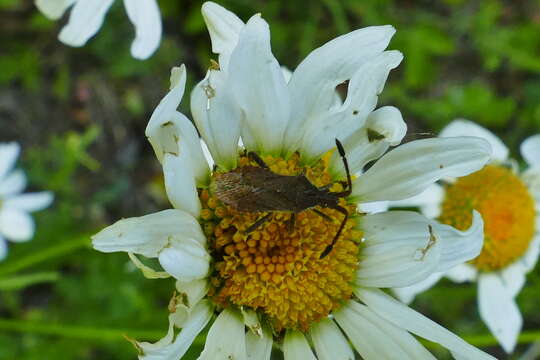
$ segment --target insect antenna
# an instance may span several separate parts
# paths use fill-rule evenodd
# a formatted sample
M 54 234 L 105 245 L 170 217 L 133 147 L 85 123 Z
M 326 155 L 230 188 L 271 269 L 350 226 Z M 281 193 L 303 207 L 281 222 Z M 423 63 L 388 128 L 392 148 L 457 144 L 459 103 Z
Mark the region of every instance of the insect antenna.
M 344 219 L 343 219 L 337 232 L 333 239 L 331 244 L 327 246 L 318 259 L 322 259 L 328 255 L 332 250 L 340 235 L 343 230 L 348 219 L 349 213 L 346 209 L 338 205 L 334 207 L 332 207 L 332 208 L 344 214 Z
M 339 154 L 342 159 L 345 169 L 347 177 L 347 190 L 343 191 L 344 192 L 335 193 L 336 196 L 341 197 L 349 196 L 351 194 L 352 190 L 352 184 L 350 172 L 349 167 L 344 148 L 340 141 L 336 138 L 335 140 L 336 144 Z

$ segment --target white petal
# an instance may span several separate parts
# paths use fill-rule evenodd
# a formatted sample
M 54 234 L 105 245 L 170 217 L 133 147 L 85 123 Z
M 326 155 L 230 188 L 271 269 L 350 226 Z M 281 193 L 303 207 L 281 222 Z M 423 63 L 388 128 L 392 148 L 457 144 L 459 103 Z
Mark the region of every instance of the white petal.
M 54 198 L 53 194 L 50 192 L 40 192 L 36 193 L 28 193 L 19 195 L 6 199 L 3 204 L 5 207 L 12 208 L 28 212 L 38 211 L 48 207 L 52 202 Z
M 304 131 L 317 116 L 327 111 L 334 105 L 335 99 L 334 93 L 337 85 L 351 78 L 361 65 L 383 51 L 387 46 L 396 29 L 391 26 L 375 26 L 356 30 L 332 40 L 309 54 L 295 70 L 289 84 L 291 94 L 292 112 L 285 136 L 285 147 L 290 151 L 296 150 L 303 135 Z
M 190 152 L 190 161 L 198 184 L 203 185 L 207 184 L 209 173 L 208 164 L 205 158 L 200 145 L 200 140 L 196 130 L 192 123 L 182 114 L 176 111 L 182 99 L 185 87 L 186 79 L 186 70 L 184 65 L 172 69 L 171 74 L 171 89 L 161 101 L 154 111 L 146 128 L 145 133 L 151 143 L 154 150 L 159 161 L 162 162 L 165 154 L 171 154 L 177 156 L 187 147 Z
M 364 212 L 369 214 L 374 213 L 376 213 L 388 211 L 389 207 L 389 202 L 385 201 L 378 201 L 380 202 L 363 203 L 358 205 L 358 209 L 360 212 Z
M 187 351 L 197 336 L 209 322 L 213 313 L 213 306 L 207 301 L 201 301 L 195 308 L 183 326 L 182 330 L 173 341 L 175 320 L 173 313 L 169 318 L 169 330 L 167 335 L 162 339 L 156 343 L 138 342 L 137 345 L 141 349 L 143 354 L 139 356 L 139 360 L 173 360 L 180 359 Z
M 270 50 L 270 33 L 268 25 L 259 15 L 254 15 L 247 23 L 241 32 L 238 44 L 231 55 L 229 67 L 230 84 L 236 100 L 242 109 L 245 117 L 243 126 L 247 127 L 254 138 L 254 143 L 244 143 L 249 150 L 276 153 L 281 152 L 284 131 L 290 115 L 290 99 L 287 85 L 282 75 L 280 66 Z
M 527 270 L 523 264 L 518 260 L 502 269 L 498 273 L 504 286 L 508 291 L 512 297 L 516 297 L 524 285 L 526 280 L 526 276 Z
M 405 360 L 428 359 L 435 359 L 415 338 L 405 331 L 377 315 L 366 306 L 350 300 L 344 307 L 335 313 L 335 318 L 344 331 L 355 348 L 365 360 L 392 360 L 397 358 Z
M 26 176 L 22 170 L 14 170 L 8 175 L 2 179 L 0 179 L 0 196 L 4 197 L 22 192 L 26 186 Z
M 107 253 L 112 252 L 125 251 L 143 255 L 150 258 L 156 258 L 160 251 L 171 242 L 171 240 L 180 236 L 185 239 L 194 239 L 203 244 L 207 242 L 198 222 L 194 217 L 183 211 L 174 209 L 170 209 L 136 218 L 123 219 L 104 229 L 92 237 L 92 242 L 95 249 Z
M 292 71 L 287 68 L 288 67 L 282 65 L 281 68 L 282 74 L 286 83 L 288 83 L 292 77 Z M 339 95 L 336 91 L 336 94 L 339 98 Z
M 176 129 L 179 136 L 179 151 L 181 152 L 186 147 L 189 149 L 190 157 L 196 181 L 199 186 L 203 186 L 208 185 L 210 173 L 209 168 L 209 164 L 201 146 L 201 140 L 194 125 L 189 119 L 179 112 L 175 112 L 171 122 Z
M 236 163 L 238 156 L 238 142 L 240 135 L 240 128 L 242 117 L 242 113 L 240 108 L 233 98 L 232 94 L 227 83 L 226 74 L 221 71 L 214 71 L 210 70 L 207 74 L 206 78 L 195 87 L 191 94 L 191 109 L 194 120 L 216 164 L 224 170 L 231 170 L 236 167 Z
M 256 312 L 254 310 L 247 308 L 241 307 L 240 309 L 243 319 L 243 321 L 247 328 L 254 334 L 260 337 L 262 337 L 262 327 Z
M 202 138 L 200 141 L 201 148 L 204 156 L 211 170 L 212 168 L 213 170 L 215 163 L 215 162 L 209 150 L 207 145 Z
M 114 0 L 100 0 L 86 1 L 77 1 L 71 11 L 68 23 L 61 31 L 58 38 L 64 43 L 76 47 L 84 45 L 90 37 L 92 37 L 99 29 L 103 23 L 106 12 L 108 11 Z
M 468 264 L 462 264 L 453 268 L 446 272 L 445 276 L 454 282 L 460 283 L 465 282 L 471 282 L 476 280 L 478 275 L 476 268 Z
M 460 138 L 440 138 L 417 140 L 400 146 L 385 155 L 378 161 L 364 174 L 353 182 L 353 196 L 360 202 L 367 202 L 383 200 L 401 200 L 419 194 L 436 181 L 446 176 L 465 176 L 482 168 L 490 158 L 490 146 L 484 139 L 470 137 Z
M 165 153 L 169 153 L 178 154 L 178 141 L 173 137 L 179 135 L 173 130 L 167 127 L 172 120 L 181 101 L 184 93 L 186 80 L 186 66 L 182 64 L 181 66 L 172 68 L 170 79 L 171 83 L 170 90 L 162 99 L 153 112 L 144 133 L 148 138 L 155 152 L 157 158 L 161 162 Z
M 537 234 L 530 244 L 526 252 L 523 257 L 519 260 L 524 266 L 527 272 L 533 270 L 538 260 L 540 252 L 540 234 Z M 539 231 L 540 221 L 537 220 L 537 231 Z
M 422 210 L 420 211 L 429 218 L 435 218 L 439 216 L 440 212 L 440 206 L 444 198 L 444 194 L 445 192 L 443 187 L 435 183 L 430 186 L 425 190 L 419 194 L 409 198 L 402 200 L 390 202 L 390 207 L 418 207 Z
M 35 3 L 36 7 L 47 17 L 50 19 L 55 20 L 59 19 L 64 13 L 70 5 L 71 6 L 76 0 L 36 0 Z
M 344 336 L 341 331 L 332 320 L 326 318 L 314 324 L 310 332 L 318 360 L 332 360 L 336 359 L 345 360 L 354 360 L 355 357 L 351 348 L 347 340 Z
M 231 359 L 238 360 L 246 360 L 247 357 L 246 352 L 245 327 L 239 314 L 230 309 L 225 309 L 219 315 L 210 329 L 207 336 L 205 346 L 203 351 L 197 360 L 227 360 Z
M 20 152 L 20 147 L 18 143 L 14 142 L 8 143 L 0 143 L 0 180 L 3 180 L 4 178 L 13 167 L 15 163 Z
M 163 168 L 166 193 L 169 199 L 174 208 L 183 210 L 198 218 L 200 213 L 201 207 L 196 185 L 190 153 L 187 147 L 181 151 L 180 156 L 175 156 L 171 154 L 165 154 L 163 161 Z
M 271 332 L 267 328 L 263 327 L 262 330 L 262 336 L 258 336 L 251 331 L 248 332 L 246 336 L 246 344 L 247 360 L 269 360 L 271 355 L 273 341 L 273 337 Z
M 210 35 L 212 46 L 212 52 L 219 54 L 219 63 L 222 70 L 227 71 L 230 55 L 238 43 L 239 34 L 244 26 L 244 23 L 233 13 L 213 2 L 205 2 L 202 6 L 202 14 Z
M 380 157 L 391 146 L 396 145 L 401 141 L 405 134 L 407 128 L 399 110 L 395 107 L 385 106 L 371 113 L 368 117 L 365 126 L 355 131 L 344 140 L 343 143 L 350 169 L 352 173 L 357 173 L 361 171 L 367 163 Z M 336 151 L 332 154 L 330 166 L 333 173 L 344 174 L 342 161 L 338 153 Z M 373 138 L 374 132 L 381 137 Z
M 284 340 L 283 346 L 284 360 L 295 360 L 299 359 L 306 360 L 317 360 L 312 351 L 306 339 L 302 333 L 298 331 L 291 330 L 287 330 Z
M 488 273 L 484 273 L 479 276 L 478 283 L 478 303 L 480 315 L 482 319 L 507 353 L 511 353 L 514 349 L 522 326 L 522 317 L 512 295 L 505 287 L 501 280 L 496 274 Z
M 398 299 L 406 304 L 410 304 L 414 299 L 416 295 L 425 291 L 429 289 L 439 281 L 444 274 L 445 273 L 434 273 L 424 280 L 410 286 L 397 288 L 392 289 L 394 293 Z
M 7 257 L 8 248 L 7 247 L 7 242 L 0 234 L 0 261 L 1 261 Z
M 433 226 L 440 238 L 442 246 L 442 250 L 440 262 L 437 271 L 442 272 L 448 271 L 458 265 L 475 258 L 480 254 L 483 246 L 484 235 L 483 228 L 484 224 L 481 215 L 475 210 L 473 210 L 473 217 L 471 227 L 466 231 L 460 231 L 450 226 L 433 222 Z
M 199 280 L 187 281 L 177 281 L 175 286 L 179 294 L 181 299 L 183 299 L 183 305 L 187 308 L 193 308 L 206 294 L 208 290 L 209 286 L 208 280 L 204 279 L 197 279 Z
M 34 236 L 35 225 L 31 216 L 27 213 L 21 210 L 4 207 L 0 209 L 0 234 L 11 241 L 16 242 L 24 242 L 29 240 Z
M 159 254 L 159 261 L 164 270 L 178 280 L 186 282 L 204 278 L 208 275 L 210 257 L 202 243 L 195 239 L 178 239 L 179 235 L 171 240 L 170 245 L 162 250 Z
M 457 336 L 431 320 L 406 306 L 380 290 L 376 289 L 356 288 L 355 293 L 370 309 L 383 318 L 397 326 L 426 339 L 432 342 L 438 343 L 454 353 L 459 354 L 461 359 L 476 360 L 488 359 L 494 360 L 495 358 L 472 346 Z
M 458 119 L 453 121 L 442 130 L 439 136 L 442 137 L 452 137 L 471 136 L 483 138 L 491 144 L 492 152 L 492 159 L 500 161 L 505 161 L 508 157 L 509 150 L 499 138 L 488 130 L 471 121 L 463 119 Z
M 540 205 L 540 165 L 539 165 L 528 168 L 525 172 L 523 172 L 521 176 L 523 181 L 527 184 L 530 192 Z
M 390 70 L 398 66 L 403 57 L 399 51 L 386 51 L 361 65 L 350 80 L 347 92 L 347 97 L 342 106 L 327 113 L 323 112 L 312 121 L 305 133 L 300 152 L 309 159 L 317 158 L 332 147 L 336 138 L 343 140 L 365 124 L 367 118 L 375 108 L 378 100 L 378 96 L 382 91 Z M 380 119 L 373 121 L 381 123 Z M 381 124 L 382 129 L 387 124 Z M 382 109 L 382 113 L 387 112 Z
M 434 234 L 430 233 L 430 221 L 418 213 L 393 211 L 364 216 L 360 221 L 358 227 L 363 231 L 365 239 L 356 278 L 359 285 L 373 287 L 400 287 L 412 285 L 427 278 L 437 269 L 441 255 L 441 244 L 440 235 L 433 228 Z
M 529 137 L 523 141 L 520 147 L 521 154 L 530 167 L 540 165 L 540 133 Z
M 124 0 L 124 4 L 129 18 L 135 27 L 136 37 L 131 46 L 131 53 L 134 58 L 141 59 L 145 59 L 152 55 L 159 45 L 161 38 L 162 26 L 159 8 L 155 0 Z

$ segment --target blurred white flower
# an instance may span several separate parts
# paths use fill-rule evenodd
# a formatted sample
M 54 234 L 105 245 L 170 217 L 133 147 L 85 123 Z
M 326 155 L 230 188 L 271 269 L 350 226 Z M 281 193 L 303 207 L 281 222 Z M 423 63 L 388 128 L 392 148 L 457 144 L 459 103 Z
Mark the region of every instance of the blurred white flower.
M 459 179 L 445 179 L 449 183 L 445 186 L 434 184 L 421 194 L 412 198 L 388 204 L 394 207 L 418 206 L 425 215 L 460 229 L 467 228 L 471 220 L 469 213 L 472 208 L 480 212 L 484 221 L 484 246 L 480 255 L 470 263 L 461 264 L 447 272 L 434 274 L 424 281 L 410 287 L 395 289 L 395 293 L 405 302 L 410 303 L 417 294 L 430 288 L 444 275 L 455 282 L 478 281 L 478 303 L 480 316 L 508 354 L 513 351 L 522 326 L 522 316 L 514 300 L 525 283 L 525 277 L 534 267 L 538 259 L 540 244 L 540 135 L 531 136 L 521 144 L 521 153 L 529 168 L 523 172 L 519 172 L 514 161 L 508 158 L 508 149 L 498 137 L 480 126 L 470 121 L 460 119 L 452 122 L 439 135 L 445 137 L 472 135 L 486 139 L 491 145 L 493 153 L 491 162 L 482 170 Z
M 269 25 L 257 14 L 244 23 L 235 15 L 215 3 L 206 2 L 202 9 L 211 37 L 213 51 L 219 54 L 219 66 L 213 66 L 191 94 L 192 114 L 203 141 L 191 121 L 177 110 L 185 90 L 186 67 L 173 68 L 170 91 L 155 109 L 145 132 L 163 168 L 166 190 L 174 209 L 117 222 L 93 236 L 93 247 L 104 252 L 124 251 L 158 259 L 164 270 L 176 279 L 179 294 L 172 299 L 168 334 L 155 344 L 137 342 L 141 360 L 176 360 L 182 358 L 199 332 L 212 322 L 199 360 L 269 360 L 273 342 L 281 342 L 285 359 L 355 359 L 355 350 L 365 359 L 434 359 L 413 334 L 443 345 L 459 359 L 494 359 L 379 289 L 410 285 L 477 256 L 482 244 L 482 220 L 476 212 L 469 231 L 462 232 L 413 212 L 389 212 L 367 215 L 357 211 L 357 204 L 370 201 L 403 199 L 419 193 L 442 177 L 465 175 L 478 170 L 489 160 L 490 146 L 485 140 L 470 137 L 419 140 L 399 147 L 382 156 L 390 146 L 399 144 L 407 129 L 398 109 L 390 107 L 375 108 L 389 72 L 399 64 L 403 56 L 397 51 L 385 51 L 395 31 L 391 26 L 373 26 L 342 35 L 312 52 L 294 71 L 288 82 L 271 51 Z M 322 203 L 301 211 L 245 210 L 226 202 L 225 192 L 247 207 L 254 202 L 250 197 L 264 192 L 269 203 L 278 198 L 297 205 L 297 194 L 279 194 L 263 184 L 276 174 L 264 174 L 261 185 L 238 196 L 233 195 L 243 187 L 236 182 L 217 184 L 222 176 L 248 175 L 249 171 L 259 172 L 264 161 L 273 173 L 294 177 L 303 173 L 319 194 L 339 197 L 335 205 Z M 344 163 L 335 147 L 335 138 L 342 140 L 352 172 L 358 174 L 349 193 Z M 336 99 L 336 86 L 348 80 L 347 99 Z M 338 232 L 341 223 L 345 224 L 331 251 L 323 256 Z M 138 264 L 150 278 L 163 275 Z M 379 159 L 368 171 L 360 173 L 365 163 Z
M 59 34 L 59 40 L 68 45 L 78 47 L 83 46 L 98 31 L 102 24 L 106 13 L 115 0 L 35 0 L 35 4 L 44 15 L 53 20 L 59 19 L 69 7 L 73 6 L 68 21 Z M 151 56 L 157 49 L 161 40 L 162 26 L 160 12 L 156 0 L 123 0 L 128 17 L 135 27 L 135 38 L 131 47 L 131 55 L 138 59 L 145 59 Z
M 0 261 L 7 256 L 7 246 L 6 239 L 15 242 L 24 242 L 29 240 L 33 237 L 35 228 L 34 222 L 29 213 L 43 209 L 49 206 L 53 200 L 53 196 L 51 192 L 45 192 L 21 194 L 26 185 L 26 178 L 24 174 L 21 170 L 13 170 L 14 165 L 20 152 L 20 146 L 16 142 L 0 143 Z

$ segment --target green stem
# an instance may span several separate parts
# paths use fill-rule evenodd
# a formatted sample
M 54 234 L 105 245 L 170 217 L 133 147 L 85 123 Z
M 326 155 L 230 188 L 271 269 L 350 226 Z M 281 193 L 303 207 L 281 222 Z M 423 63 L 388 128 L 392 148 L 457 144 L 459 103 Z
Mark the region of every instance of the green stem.
M 150 341 L 156 341 L 165 336 L 166 329 L 158 330 L 122 329 L 100 328 L 59 324 L 43 323 L 28 321 L 24 321 L 5 319 L 0 319 L 0 331 L 26 333 L 33 333 L 37 334 L 89 340 L 108 341 L 125 341 L 124 335 L 139 339 L 144 339 Z M 461 337 L 472 345 L 480 347 L 494 346 L 498 344 L 497 340 L 491 335 L 466 335 Z M 518 343 L 523 344 L 531 343 L 540 340 L 540 331 L 525 331 L 520 334 L 518 338 Z M 198 337 L 193 344 L 198 345 L 203 345 L 204 341 L 202 337 Z
M 19 275 L 4 277 L 0 278 L 0 290 L 10 290 L 10 291 L 22 289 L 29 286 L 36 284 L 47 282 L 56 282 L 59 278 L 59 274 L 56 272 L 39 272 L 37 273 L 27 274 L 23 275 Z
M 90 235 L 86 234 L 76 239 L 67 241 L 38 252 L 32 253 L 28 255 L 19 257 L 15 260 L 3 263 L 0 267 L 0 277 L 17 272 L 41 262 L 69 253 L 83 247 L 90 245 Z
M 100 328 L 49 323 L 44 323 L 29 321 L 24 321 L 5 319 L 0 319 L 0 332 L 8 332 L 31 333 L 49 336 L 59 336 L 67 338 L 90 340 L 104 341 L 108 342 L 113 341 L 126 341 L 124 336 L 128 336 L 131 338 L 142 339 L 150 341 L 156 341 L 165 336 L 167 329 L 159 330 L 123 329 Z M 199 345 L 204 345 L 203 339 L 199 338 L 195 340 L 194 344 Z
M 483 335 L 469 335 L 461 336 L 464 340 L 475 346 L 480 347 L 484 347 L 497 345 L 498 341 L 490 334 Z M 532 343 L 540 340 L 540 331 L 524 331 L 519 335 L 518 340 L 518 344 L 523 344 Z

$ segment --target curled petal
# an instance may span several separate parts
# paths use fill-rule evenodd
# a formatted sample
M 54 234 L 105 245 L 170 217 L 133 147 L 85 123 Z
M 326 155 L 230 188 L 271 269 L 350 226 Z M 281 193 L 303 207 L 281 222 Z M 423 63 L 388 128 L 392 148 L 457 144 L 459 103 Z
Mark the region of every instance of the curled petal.
M 135 27 L 136 37 L 131 46 L 131 53 L 134 58 L 141 59 L 145 59 L 151 56 L 158 47 L 161 39 L 162 26 L 159 8 L 155 0 L 124 0 L 124 4 L 129 18 Z
M 161 265 L 165 270 L 168 273 L 178 280 L 185 282 L 201 279 L 207 276 L 209 269 L 209 265 L 210 257 L 202 243 L 194 239 L 171 239 L 170 246 L 166 247 L 160 252 L 158 257 Z
M 212 52 L 219 54 L 219 60 L 220 68 L 226 72 L 228 68 L 229 60 L 231 54 L 238 42 L 239 35 L 245 24 L 233 13 L 213 2 L 205 2 L 202 6 L 202 14 L 210 35 L 212 46 Z
M 202 244 L 206 244 L 206 239 L 196 219 L 189 214 L 183 211 L 174 209 L 170 209 L 140 217 L 131 218 L 119 220 L 114 224 L 102 230 L 97 234 L 92 237 L 92 243 L 95 249 L 104 252 L 116 252 L 120 251 L 131 252 L 151 258 L 156 258 L 161 250 L 171 243 L 171 241 L 179 236 L 185 239 L 195 239 Z
M 198 334 L 203 330 L 210 320 L 213 314 L 213 306 L 208 301 L 202 300 L 191 313 L 188 319 L 183 323 L 181 332 L 176 337 L 174 333 L 174 327 L 177 322 L 177 314 L 174 313 L 169 316 L 169 330 L 166 336 L 154 344 L 146 342 L 137 342 L 136 345 L 140 352 L 139 360 L 165 360 L 180 359 L 188 350 Z
M 78 47 L 82 46 L 98 31 L 102 24 L 106 13 L 114 1 L 115 0 L 94 0 L 92 1 L 77 1 L 71 11 L 67 25 L 62 29 L 59 35 L 60 41 L 68 45 Z

